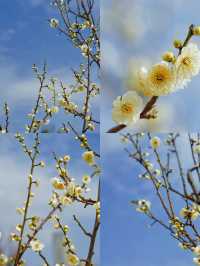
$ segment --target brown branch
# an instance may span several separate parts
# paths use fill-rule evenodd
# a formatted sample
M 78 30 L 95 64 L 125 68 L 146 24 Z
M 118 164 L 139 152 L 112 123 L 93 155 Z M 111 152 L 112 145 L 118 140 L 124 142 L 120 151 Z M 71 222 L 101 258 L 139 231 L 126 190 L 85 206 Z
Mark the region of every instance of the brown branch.
M 50 265 L 47 260 L 45 256 L 43 255 L 41 251 L 38 253 L 40 257 L 41 257 L 45 264 L 45 266 L 50 266 Z
M 118 125 L 108 130 L 107 133 L 117 133 L 122 130 L 126 128 L 128 126 L 124 124 L 119 124 L 121 125 Z
M 192 196 L 193 195 L 194 195 L 196 199 L 196 203 L 199 204 L 200 204 L 200 195 L 199 193 L 200 191 L 197 190 L 196 184 L 195 184 L 193 179 L 192 172 L 198 169 L 199 169 L 200 165 L 198 165 L 200 164 L 196 165 L 190 169 L 188 170 L 187 175 L 187 180 L 193 192 Z
M 86 265 L 84 266 L 92 266 L 93 264 L 92 265 L 92 260 L 94 253 L 94 248 L 95 244 L 98 231 L 100 226 L 99 213 L 96 212 L 95 222 L 94 224 L 93 231 L 91 235 L 91 239 L 89 247 L 88 256 L 87 255 Z M 98 192 L 97 201 L 100 201 L 100 180 L 99 182 Z
M 39 141 L 39 136 L 40 135 L 36 134 L 34 148 L 34 153 L 33 157 L 29 155 L 29 156 L 31 160 L 31 164 L 30 175 L 29 179 L 28 190 L 26 200 L 24 213 L 23 218 L 22 225 L 20 233 L 20 240 L 18 244 L 17 253 L 16 252 L 15 262 L 14 266 L 17 266 L 19 261 L 20 261 L 21 256 L 20 256 L 22 245 L 23 237 L 25 229 L 28 213 L 29 208 L 30 204 L 32 188 L 33 183 L 32 176 L 34 172 L 35 166 L 35 161 L 37 157 L 38 153 L 38 147 L 40 142 Z
M 33 127 L 35 122 L 36 118 L 35 118 L 37 113 L 40 106 L 40 102 L 42 95 L 41 96 L 42 92 L 43 87 L 44 89 L 44 84 L 46 77 L 46 64 L 45 62 L 43 68 L 43 72 L 40 76 L 41 78 L 39 79 L 40 83 L 38 94 L 35 106 L 33 110 L 33 117 L 30 125 L 28 129 L 28 133 L 31 133 Z
M 182 49 L 186 46 L 187 46 L 188 43 L 194 34 L 193 32 L 194 28 L 194 26 L 192 23 L 189 28 L 188 33 L 184 42 L 182 46 L 179 50 L 179 54 L 177 55 L 180 55 L 182 51 Z
M 6 133 L 8 133 L 9 125 L 9 108 L 7 103 L 5 102 L 4 106 L 5 118 L 5 129 Z
M 29 248 L 30 243 L 40 231 L 43 227 L 52 217 L 52 216 L 55 212 L 56 211 L 61 208 L 61 204 L 58 204 L 57 206 L 52 209 L 46 217 L 41 223 L 38 227 L 33 233 L 29 239 L 24 246 L 22 250 L 19 254 L 15 264 L 15 266 L 19 265 L 18 264 L 18 263 L 27 249 Z
M 88 233 L 79 220 L 76 216 L 77 215 L 73 215 L 73 218 L 76 223 L 80 228 L 85 235 L 91 238 L 92 236 L 92 234 Z
M 147 103 L 145 107 L 141 113 L 140 115 L 140 119 L 147 119 L 152 118 L 148 116 L 148 113 L 153 109 L 156 102 L 158 98 L 158 96 L 153 96 Z
M 90 64 L 90 56 L 88 52 L 87 59 L 87 80 L 86 93 L 86 97 L 84 105 L 84 117 L 83 122 L 82 133 L 85 133 L 87 130 L 88 129 L 87 124 L 87 119 L 86 119 L 88 112 L 89 107 L 90 93 L 90 71 L 91 73 Z M 88 49 L 89 51 L 89 47 L 88 45 Z

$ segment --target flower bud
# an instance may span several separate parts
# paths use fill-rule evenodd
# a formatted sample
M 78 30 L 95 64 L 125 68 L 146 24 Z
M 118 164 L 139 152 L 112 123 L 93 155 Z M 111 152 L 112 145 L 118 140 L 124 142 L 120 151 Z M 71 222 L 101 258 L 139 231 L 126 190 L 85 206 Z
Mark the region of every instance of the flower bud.
M 174 62 L 175 58 L 174 54 L 171 52 L 167 52 L 163 54 L 162 59 L 167 62 Z
M 193 28 L 193 34 L 199 36 L 200 34 L 200 26 L 197 26 Z
M 153 149 L 157 149 L 160 145 L 161 142 L 159 138 L 157 137 L 153 137 L 150 141 L 151 146 Z
M 175 39 L 173 43 L 174 47 L 178 49 L 182 48 L 182 44 L 183 45 L 181 40 Z

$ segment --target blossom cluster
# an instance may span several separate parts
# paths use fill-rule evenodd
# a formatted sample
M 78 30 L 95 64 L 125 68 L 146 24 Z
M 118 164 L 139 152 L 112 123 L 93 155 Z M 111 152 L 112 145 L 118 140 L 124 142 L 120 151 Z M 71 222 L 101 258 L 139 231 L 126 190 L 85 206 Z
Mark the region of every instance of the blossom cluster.
M 162 57 L 162 61 L 155 64 L 148 68 L 143 66 L 138 69 L 135 67 L 129 71 L 128 82 L 128 91 L 123 95 L 118 97 L 113 101 L 112 118 L 117 124 L 121 124 L 128 126 L 138 121 L 138 119 L 143 118 L 149 119 L 157 117 L 157 112 L 154 108 L 154 103 L 146 109 L 148 102 L 145 104 L 144 97 L 152 97 L 156 98 L 170 94 L 186 87 L 193 77 L 199 74 L 200 70 L 200 51 L 197 44 L 189 41 L 193 35 L 200 35 L 200 27 L 196 27 L 192 25 L 189 30 L 188 36 L 185 42 L 178 40 L 173 41 L 174 46 L 178 51 L 177 57 L 171 50 L 164 53 Z

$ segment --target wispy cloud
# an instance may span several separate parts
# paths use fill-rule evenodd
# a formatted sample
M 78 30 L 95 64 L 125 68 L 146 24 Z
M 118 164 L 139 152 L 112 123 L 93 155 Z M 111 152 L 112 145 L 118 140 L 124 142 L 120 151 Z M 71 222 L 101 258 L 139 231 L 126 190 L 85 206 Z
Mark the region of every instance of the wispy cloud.
M 37 95 L 39 85 L 38 81 L 31 72 L 31 66 L 30 69 L 29 75 L 23 76 L 19 71 L 19 67 L 16 62 L 14 62 L 8 57 L 7 57 L 2 53 L 0 56 L 0 62 L 1 82 L 0 87 L 1 95 L 1 99 L 8 101 L 13 107 L 18 106 L 21 102 L 26 104 L 33 101 Z M 65 83 L 69 84 L 72 80 L 72 76 L 70 70 L 67 68 L 62 67 L 59 69 L 51 69 L 48 74 L 48 77 L 57 77 Z

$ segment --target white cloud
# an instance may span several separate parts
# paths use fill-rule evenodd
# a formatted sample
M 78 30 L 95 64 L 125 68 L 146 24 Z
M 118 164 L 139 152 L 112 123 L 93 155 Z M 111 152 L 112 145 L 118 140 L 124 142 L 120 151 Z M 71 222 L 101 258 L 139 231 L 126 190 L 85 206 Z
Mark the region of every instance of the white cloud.
M 121 57 L 121 55 L 118 50 L 114 43 L 108 40 L 104 40 L 102 44 L 102 57 L 103 67 L 103 71 L 107 70 L 108 71 L 114 72 L 117 76 L 122 76 L 123 71 L 123 67 L 121 64 L 120 55 Z
M 31 72 L 31 65 L 29 75 L 23 76 L 19 71 L 17 64 L 4 56 L 4 55 L 0 54 L 0 64 L 1 82 L 0 86 L 1 96 L 1 101 L 7 101 L 10 105 L 13 108 L 25 103 L 26 104 L 33 101 L 36 98 L 39 87 L 39 82 Z M 53 77 L 51 76 L 57 77 L 65 83 L 71 82 L 72 78 L 72 74 L 68 68 L 61 67 L 60 69 L 51 69 L 48 73 L 48 77 Z

